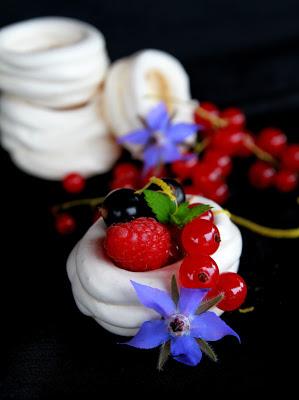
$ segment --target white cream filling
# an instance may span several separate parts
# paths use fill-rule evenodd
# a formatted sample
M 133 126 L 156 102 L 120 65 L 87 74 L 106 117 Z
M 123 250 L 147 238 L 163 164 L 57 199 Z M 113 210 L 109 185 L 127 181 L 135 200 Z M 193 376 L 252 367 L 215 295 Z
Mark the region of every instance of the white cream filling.
M 126 336 L 134 335 L 144 321 L 158 317 L 157 313 L 141 305 L 131 284 L 131 280 L 164 290 L 170 291 L 171 276 L 178 273 L 181 261 L 154 271 L 142 272 L 132 272 L 116 267 L 104 254 L 101 242 L 105 236 L 105 223 L 99 219 L 88 231 L 75 247 L 68 258 L 67 267 L 68 275 L 72 285 L 73 294 L 78 308 L 85 314 L 93 317 L 104 328 L 114 333 Z M 220 232 L 221 242 L 219 249 L 212 256 L 219 266 L 220 272 L 230 271 L 237 272 L 242 248 L 242 239 L 239 229 L 232 223 L 227 215 L 219 212 L 215 217 L 215 222 Z M 191 203 L 200 202 L 213 205 L 213 210 L 222 209 L 217 204 L 205 198 L 198 196 L 192 196 Z M 214 311 L 220 314 L 220 310 L 216 308 Z

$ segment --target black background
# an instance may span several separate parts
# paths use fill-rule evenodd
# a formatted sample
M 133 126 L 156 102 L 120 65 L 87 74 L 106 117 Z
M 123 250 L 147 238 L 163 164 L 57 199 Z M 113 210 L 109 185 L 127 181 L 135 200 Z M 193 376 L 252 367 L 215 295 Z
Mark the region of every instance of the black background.
M 55 234 L 49 207 L 68 198 L 57 183 L 51 183 L 27 176 L 13 166 L 5 152 L 1 151 L 0 159 L 1 183 L 1 292 L 0 399 L 32 399 L 55 398 L 58 394 L 65 398 L 84 396 L 88 399 L 106 396 L 104 389 L 134 392 L 138 390 L 140 396 L 152 389 L 156 394 L 173 392 L 179 397 L 191 389 L 194 395 L 212 396 L 217 393 L 225 398 L 235 394 L 242 396 L 252 391 L 288 389 L 290 383 L 282 376 L 288 369 L 288 356 L 292 347 L 296 345 L 292 324 L 288 323 L 285 312 L 290 305 L 288 297 L 298 262 L 296 240 L 277 240 L 261 237 L 242 229 L 244 246 L 240 269 L 249 286 L 249 295 L 245 306 L 254 306 L 255 310 L 247 315 L 236 312 L 226 314 L 225 319 L 242 337 L 242 346 L 230 337 L 214 344 L 221 360 L 216 365 L 206 359 L 195 369 L 170 361 L 162 374 L 155 370 L 157 351 L 140 351 L 118 345 L 118 338 L 104 331 L 93 320 L 81 315 L 75 306 L 65 271 L 65 261 L 71 249 L 89 225 L 91 216 L 87 210 L 79 210 L 76 215 L 81 224 L 76 233 L 65 239 Z M 110 56 L 113 60 L 143 48 L 157 48 L 170 52 L 181 60 L 190 76 L 193 96 L 202 100 L 211 100 L 222 106 L 238 105 L 246 111 L 250 128 L 255 131 L 265 126 L 277 126 L 285 130 L 291 142 L 298 142 L 299 74 L 299 2 L 294 0 L 234 1 L 230 0 L 164 1 L 42 1 L 31 3 L 12 0 L 0 0 L 0 26 L 24 19 L 44 15 L 64 15 L 88 21 L 98 27 L 105 35 Z M 233 212 L 273 227 L 298 227 L 298 208 L 295 193 L 287 195 L 271 190 L 261 192 L 250 188 L 245 175 L 249 161 L 237 161 L 230 182 L 232 194 L 226 206 Z M 109 175 L 91 179 L 83 196 L 105 194 Z

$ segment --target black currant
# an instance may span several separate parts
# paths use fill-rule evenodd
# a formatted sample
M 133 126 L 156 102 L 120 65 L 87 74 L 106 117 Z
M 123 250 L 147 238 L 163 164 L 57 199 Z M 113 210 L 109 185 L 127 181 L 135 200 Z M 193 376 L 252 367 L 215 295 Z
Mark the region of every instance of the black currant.
M 181 184 L 176 180 L 171 178 L 162 178 L 162 179 L 167 185 L 171 187 L 172 192 L 175 196 L 177 200 L 177 203 L 180 204 L 186 201 L 185 193 L 183 188 Z M 162 189 L 156 184 L 152 184 L 147 188 L 150 190 L 156 191 Z
M 125 188 L 114 190 L 107 195 L 102 205 L 101 209 L 101 213 L 105 222 L 107 226 L 109 226 L 114 223 L 127 222 L 140 217 L 154 217 L 154 215 L 150 208 L 146 203 L 143 197 L 135 193 L 134 189 Z

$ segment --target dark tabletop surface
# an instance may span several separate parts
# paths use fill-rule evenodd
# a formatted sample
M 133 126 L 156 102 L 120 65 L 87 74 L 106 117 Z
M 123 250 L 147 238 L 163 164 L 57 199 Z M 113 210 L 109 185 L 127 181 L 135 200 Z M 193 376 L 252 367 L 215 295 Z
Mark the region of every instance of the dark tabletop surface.
M 72 198 L 64 193 L 59 184 L 40 180 L 22 173 L 11 162 L 7 153 L 2 150 L 0 156 L 1 186 L 1 225 L 2 231 L 1 262 L 0 399 L 33 399 L 54 398 L 60 395 L 64 398 L 100 398 L 104 393 L 101 389 L 132 391 L 140 389 L 139 396 L 143 395 L 145 388 L 153 389 L 157 393 L 173 393 L 180 395 L 191 389 L 194 395 L 204 394 L 210 397 L 217 393 L 224 397 L 270 388 L 287 390 L 288 358 L 296 344 L 292 326 L 285 313 L 290 304 L 288 298 L 294 283 L 293 277 L 298 266 L 298 240 L 278 240 L 261 237 L 242 228 L 244 244 L 240 267 L 240 271 L 249 284 L 249 293 L 245 306 L 254 306 L 254 312 L 242 314 L 237 311 L 225 314 L 225 321 L 241 335 L 241 346 L 230 336 L 214 344 L 220 360 L 216 365 L 205 358 L 198 367 L 192 368 L 170 361 L 161 374 L 155 368 L 158 354 L 157 350 L 143 351 L 117 345 L 119 338 L 106 332 L 91 319 L 82 315 L 75 306 L 66 273 L 65 264 L 69 252 L 90 224 L 91 217 L 88 210 L 80 209 L 76 216 L 81 223 L 79 229 L 69 237 L 60 237 L 55 233 L 49 208 L 54 204 Z M 183 62 L 191 78 L 193 96 L 202 100 L 211 100 L 222 106 L 237 105 L 246 111 L 249 127 L 254 131 L 269 125 L 284 129 L 291 142 L 299 142 L 298 110 L 299 106 L 299 5 L 297 1 L 231 1 L 147 1 L 133 2 L 109 1 L 42 1 L 35 3 L 2 0 L 0 6 L 0 26 L 38 15 L 62 15 L 79 18 L 95 25 L 104 32 L 112 60 L 146 47 L 154 47 L 171 52 Z M 229 180 L 232 195 L 225 206 L 234 213 L 272 227 L 294 227 L 299 225 L 297 193 L 281 194 L 273 190 L 257 191 L 248 185 L 246 174 L 250 160 L 235 163 L 234 171 Z M 82 197 L 106 194 L 109 174 L 91 179 Z

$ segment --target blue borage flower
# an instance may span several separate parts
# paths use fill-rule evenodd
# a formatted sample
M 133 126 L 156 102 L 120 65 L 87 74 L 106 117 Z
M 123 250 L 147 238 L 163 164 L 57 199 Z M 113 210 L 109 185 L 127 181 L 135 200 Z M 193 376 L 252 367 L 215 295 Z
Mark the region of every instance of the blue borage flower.
M 198 126 L 196 124 L 188 123 L 171 123 L 171 119 L 165 104 L 161 102 L 153 108 L 148 113 L 144 122 L 146 126 L 142 129 L 136 130 L 125 135 L 119 138 L 118 142 L 122 144 L 126 142 L 142 146 L 143 150 L 144 170 L 146 172 L 152 168 L 160 164 L 169 163 L 188 157 L 180 152 L 179 145 L 189 136 L 193 134 L 198 130 Z
M 129 341 L 124 344 L 143 349 L 150 349 L 170 342 L 170 353 L 174 359 L 182 363 L 192 366 L 196 366 L 201 360 L 202 356 L 202 352 L 199 344 L 199 340 L 208 341 L 217 341 L 227 335 L 233 335 L 240 341 L 238 334 L 223 321 L 214 312 L 208 311 L 200 312 L 201 309 L 205 311 L 207 307 L 199 307 L 204 304 L 203 300 L 209 289 L 193 289 L 181 288 L 177 306 L 167 292 L 131 281 L 134 288 L 141 303 L 145 306 L 154 310 L 161 315 L 162 319 L 148 321 L 144 322 L 137 334 Z M 216 304 L 212 302 L 211 305 Z

